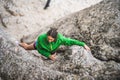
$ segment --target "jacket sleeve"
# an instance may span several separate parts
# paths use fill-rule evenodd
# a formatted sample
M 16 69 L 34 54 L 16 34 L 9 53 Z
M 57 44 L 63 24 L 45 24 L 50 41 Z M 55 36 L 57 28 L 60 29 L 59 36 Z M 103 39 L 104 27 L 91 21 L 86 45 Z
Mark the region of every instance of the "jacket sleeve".
M 63 35 L 62 37 L 62 44 L 65 45 L 69 46 L 73 45 L 84 46 L 85 44 L 85 43 L 78 40 L 73 39 L 64 37 Z

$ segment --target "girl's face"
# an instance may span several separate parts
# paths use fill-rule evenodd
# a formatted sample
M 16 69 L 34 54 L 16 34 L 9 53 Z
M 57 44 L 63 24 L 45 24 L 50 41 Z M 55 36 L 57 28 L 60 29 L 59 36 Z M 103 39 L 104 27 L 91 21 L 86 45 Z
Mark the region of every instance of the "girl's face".
M 55 39 L 53 37 L 49 36 L 47 36 L 48 42 L 54 42 Z

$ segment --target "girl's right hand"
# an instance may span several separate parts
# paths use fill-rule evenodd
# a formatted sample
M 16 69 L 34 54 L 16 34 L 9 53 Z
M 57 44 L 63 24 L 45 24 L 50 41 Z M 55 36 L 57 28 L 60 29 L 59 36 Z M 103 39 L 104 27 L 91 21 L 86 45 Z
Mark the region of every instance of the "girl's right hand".
M 56 57 L 56 53 L 50 56 L 51 61 L 52 60 L 55 61 Z

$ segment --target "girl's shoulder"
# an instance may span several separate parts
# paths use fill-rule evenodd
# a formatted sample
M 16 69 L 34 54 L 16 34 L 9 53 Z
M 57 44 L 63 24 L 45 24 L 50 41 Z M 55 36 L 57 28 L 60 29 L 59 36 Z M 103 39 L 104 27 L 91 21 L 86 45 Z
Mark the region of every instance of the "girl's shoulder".
M 62 40 L 66 37 L 62 35 L 64 34 L 58 33 L 58 39 L 60 40 Z
M 58 37 L 62 37 L 64 36 L 60 33 L 58 33 Z
M 45 33 L 41 34 L 38 36 L 38 39 L 45 39 L 43 38 L 47 37 L 47 34 Z

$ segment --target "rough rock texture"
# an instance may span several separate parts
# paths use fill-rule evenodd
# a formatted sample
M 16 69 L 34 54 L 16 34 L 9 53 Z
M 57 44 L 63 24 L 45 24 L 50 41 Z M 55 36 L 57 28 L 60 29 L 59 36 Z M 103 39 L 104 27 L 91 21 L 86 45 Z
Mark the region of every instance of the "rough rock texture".
M 63 0 L 51 0 L 50 5 L 46 10 L 43 9 L 45 5 L 47 0 L 15 0 L 0 0 L 0 20 L 1 22 L 0 27 L 4 29 L 11 34 L 16 38 L 19 40 L 23 35 L 28 34 L 35 32 L 36 32 L 41 29 L 48 25 L 53 23 L 55 21 L 67 15 L 80 10 L 90 6 L 97 3 L 101 1 L 102 0 Z M 20 35 L 15 35 L 18 34 Z
M 9 35 L 4 34 L 4 33 L 0 28 L 0 77 L 4 80 L 45 80 L 50 79 L 50 80 L 54 79 L 55 80 L 61 78 L 63 74 L 60 72 L 53 70 L 49 69 L 49 67 L 45 67 L 43 62 L 40 58 L 36 57 L 13 43 L 14 41 L 14 39 L 9 38 Z
M 0 29 L 0 76 L 2 80 L 116 80 L 120 78 L 119 76 L 120 74 L 120 65 L 114 62 L 112 64 L 110 63 L 104 63 L 94 58 L 91 53 L 85 50 L 81 47 L 77 46 L 73 46 L 65 50 L 66 51 L 62 53 L 58 53 L 58 57 L 56 61 L 55 62 L 48 60 L 42 60 L 39 56 L 37 57 L 33 55 L 33 53 L 25 51 L 25 50 L 13 43 L 15 39 L 9 38 L 10 36 L 6 34 Z M 109 70 L 108 68 L 109 66 Z
M 119 6 L 120 2 L 119 0 L 113 0 L 115 1 L 109 0 L 105 0 L 107 1 L 102 1 L 101 3 L 91 7 L 83 10 L 67 17 L 63 19 L 59 20 L 59 21 L 52 25 L 51 24 L 51 28 L 53 26 L 58 28 L 58 32 L 59 31 L 67 36 L 72 37 L 79 40 L 84 41 L 90 46 L 95 57 L 99 58 L 100 60 L 107 61 L 113 60 L 117 62 L 120 62 L 120 4 Z
M 1 51 L 0 56 L 0 75 L 2 79 L 7 80 L 42 80 L 40 79 L 44 80 L 55 79 L 53 80 L 59 79 L 59 75 L 60 76 L 63 78 L 64 78 L 61 72 L 57 72 L 56 69 L 58 66 L 58 69 L 62 71 L 63 69 L 65 72 L 64 66 L 66 65 L 60 66 L 61 61 L 62 62 L 64 62 L 63 58 L 62 60 L 61 58 L 59 64 L 55 64 L 55 63 L 59 63 L 56 61 L 54 64 L 54 66 L 50 65 L 51 63 L 49 65 L 46 63 L 47 65 L 45 66 L 42 60 L 33 56 L 29 53 L 22 49 L 18 46 L 17 46 L 13 43 L 11 43 L 15 40 L 12 40 L 7 34 L 6 36 L 2 30 L 0 30 L 0 53 Z M 72 61 L 74 62 L 77 61 L 73 59 Z M 77 64 L 77 63 L 78 62 L 74 63 Z M 66 59 L 65 57 L 64 59 Z M 69 80 L 69 78 L 67 79 Z M 60 68 L 62 69 L 59 69 Z M 70 77 L 71 79 L 71 76 Z
M 111 1 L 113 0 L 107 0 L 109 1 L 105 1 L 100 4 L 97 5 L 87 9 L 82 12 L 81 12 L 77 14 L 78 16 L 76 17 L 78 17 L 77 21 L 76 26 L 79 30 L 80 37 L 79 35 L 78 39 L 82 39 L 83 40 L 91 45 L 92 52 L 94 55 L 96 57 L 102 60 L 108 60 L 106 61 L 113 60 L 117 62 L 120 62 L 120 4 L 119 6 L 120 2 L 119 0 Z M 78 33 L 75 34 L 78 35 Z M 87 13 L 88 12 L 90 13 Z
M 55 62 L 48 60 L 43 60 L 39 57 L 41 56 L 34 56 L 32 52 L 26 51 L 14 43 L 12 43 L 16 40 L 12 38 L 10 38 L 10 35 L 5 34 L 4 31 L 3 32 L 0 28 L 0 76 L 2 80 L 72 80 L 70 79 L 75 80 L 115 80 L 120 79 L 119 74 L 120 76 L 120 64 L 113 62 L 104 63 L 99 60 L 95 59 L 90 52 L 88 52 L 81 47 L 77 46 L 73 46 L 67 49 L 63 52 L 62 53 L 58 53 L 58 57 L 56 61 Z
M 83 10 L 74 14 L 68 16 L 64 18 L 59 20 L 53 24 L 48 27 L 57 27 L 58 29 L 58 31 L 67 36 L 70 37 L 83 41 L 84 41 L 91 47 L 92 53 L 96 58 L 104 62 L 105 62 L 106 69 L 102 69 L 106 72 L 101 73 L 98 80 L 110 80 L 108 79 L 114 80 L 113 78 L 113 74 L 115 76 L 116 74 L 116 78 L 115 80 L 119 80 L 119 71 L 118 73 L 115 71 L 119 70 L 118 71 L 120 70 L 120 4 L 119 6 L 120 2 L 119 0 L 105 0 L 100 3 L 96 5 L 89 8 Z M 31 38 L 27 38 L 32 41 L 35 39 Z M 23 38 L 25 39 L 23 40 L 27 42 L 27 39 Z M 38 36 L 37 34 L 36 36 Z
M 0 29 L 0 76 L 2 80 L 119 80 L 120 78 L 120 48 L 120 36 L 120 5 L 120 1 L 118 0 L 106 0 L 96 5 L 73 14 L 59 20 L 53 24 L 47 27 L 57 27 L 59 32 L 60 32 L 69 37 L 84 41 L 90 46 L 92 50 L 92 54 L 83 49 L 82 47 L 74 46 L 66 48 L 63 52 L 58 53 L 57 59 L 55 62 L 48 60 L 42 60 L 39 56 L 35 56 L 32 54 L 37 54 L 37 52 L 31 51 L 26 51 L 22 48 L 18 46 L 13 42 L 17 41 L 9 35 L 5 34 L 5 32 Z M 38 36 L 38 34 L 43 32 L 47 28 L 41 28 L 40 31 L 35 34 L 31 35 L 28 36 L 23 38 L 23 41 L 29 41 L 28 43 L 33 41 L 35 37 L 35 35 Z M 95 57 L 91 56 L 93 54 Z
M 99 58 L 100 60 L 107 61 L 113 60 L 117 62 L 120 62 L 120 4 L 119 6 L 120 1 L 118 0 L 113 1 L 112 0 L 108 0 L 101 2 L 101 3 L 91 7 L 83 10 L 74 14 L 68 16 L 64 18 L 59 20 L 53 24 L 48 27 L 57 27 L 59 32 L 69 37 L 71 37 L 79 40 L 84 41 L 90 46 L 95 57 Z M 44 28 L 39 31 L 35 33 L 31 33 L 34 35 L 30 35 L 26 37 L 28 38 L 23 38 L 23 41 L 27 42 L 31 42 L 35 40 L 32 36 L 37 37 L 38 35 L 39 34 L 46 29 L 47 30 L 49 29 Z

